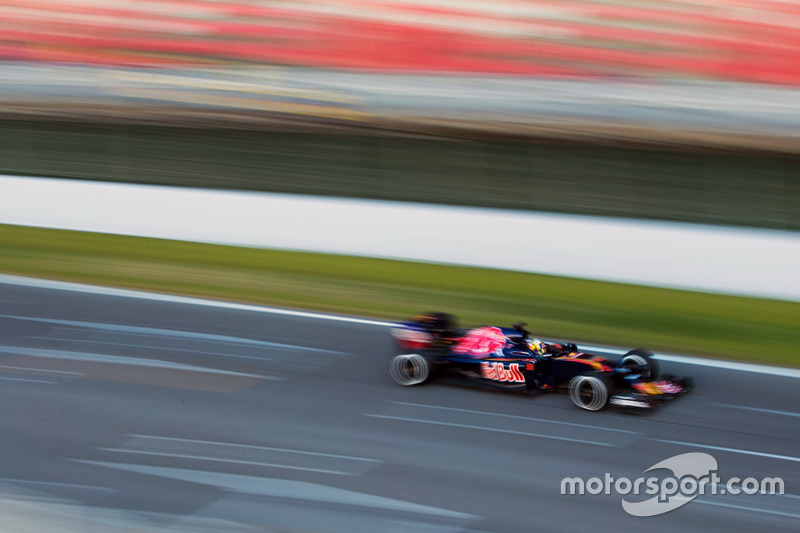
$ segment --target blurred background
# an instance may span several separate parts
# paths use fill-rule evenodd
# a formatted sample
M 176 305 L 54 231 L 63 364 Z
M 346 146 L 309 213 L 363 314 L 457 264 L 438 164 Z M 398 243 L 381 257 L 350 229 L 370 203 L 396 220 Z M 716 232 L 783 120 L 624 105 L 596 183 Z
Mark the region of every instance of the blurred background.
M 399 72 L 470 73 L 537 76 L 664 76 L 763 83 L 796 83 L 800 80 L 796 26 L 800 20 L 800 5 L 786 0 L 636 0 L 501 0 L 489 3 L 476 0 L 298 0 L 294 1 L 134 0 L 6 0 L 3 4 L 3 56 L 10 60 L 50 62 L 130 67 L 211 67 L 229 65 L 287 65 L 329 69 L 354 69 Z
M 495 0 L 284 0 L 5 0 L 0 7 L 0 172 L 500 207 L 792 229 L 800 229 L 800 158 L 799 38 L 800 4 L 782 0 Z
M 0 0 L 0 174 L 391 200 L 779 229 L 800 236 L 800 2 L 787 0 Z M 753 375 L 663 361 L 665 371 L 696 377 L 704 389 L 641 424 L 632 416 L 585 419 L 562 398 L 517 402 L 518 398 L 433 387 L 407 394 L 390 384 L 384 359 L 390 340 L 383 327 L 133 299 L 14 285 L 4 277 L 0 328 L 5 427 L 0 502 L 5 531 L 254 531 L 269 521 L 270 531 L 529 531 L 532 518 L 548 529 L 620 529 L 619 498 L 567 503 L 549 483 L 564 475 L 640 474 L 641 470 L 693 445 L 741 454 L 724 459 L 738 477 L 784 473 L 773 460 L 797 461 L 797 421 L 794 375 Z M 537 335 L 586 342 L 798 366 L 800 307 L 796 302 L 721 296 L 480 269 L 434 269 L 430 265 L 228 248 L 0 225 L 0 270 L 9 273 L 383 318 L 434 310 L 457 312 L 464 324 L 530 322 Z M 667 532 L 682 529 L 797 530 L 796 492 L 783 500 L 709 501 L 647 524 Z M 744 246 L 734 265 L 761 278 L 761 263 L 792 264 L 765 240 L 766 253 Z M 673 264 L 702 262 L 694 242 L 684 250 L 667 247 Z M 60 203 L 77 212 L 54 188 L 41 195 L 41 213 Z M 137 203 L 138 215 L 168 227 L 177 218 L 155 216 Z M 460 230 L 439 223 L 423 229 L 446 237 Z M 581 263 L 566 246 L 553 259 Z M 519 234 L 524 250 L 540 250 L 532 237 Z M 460 410 L 437 404 L 472 406 L 469 425 Z M 383 241 L 366 219 L 356 228 Z M 98 211 L 120 217 L 111 201 Z M 622 242 L 644 257 L 646 246 Z M 311 208 L 305 219 L 328 220 Z M 0 199 L 14 196 L 0 185 Z

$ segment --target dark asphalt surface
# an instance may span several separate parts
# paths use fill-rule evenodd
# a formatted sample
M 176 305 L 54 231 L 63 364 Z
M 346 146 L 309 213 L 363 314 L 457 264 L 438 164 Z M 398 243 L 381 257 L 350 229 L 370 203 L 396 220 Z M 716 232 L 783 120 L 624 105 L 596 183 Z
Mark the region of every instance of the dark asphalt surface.
M 566 531 L 648 530 L 653 531 L 796 531 L 800 522 L 800 399 L 798 379 L 663 362 L 662 371 L 695 376 L 698 390 L 648 415 L 579 411 L 564 394 L 533 397 L 439 384 L 404 389 L 389 380 L 387 365 L 392 348 L 387 326 L 210 306 L 0 283 L 0 406 L 3 423 L 0 450 L 0 531 L 329 531 L 333 532 Z M 647 469 L 673 455 L 703 451 L 716 457 L 720 479 L 782 477 L 786 495 L 703 495 L 679 509 L 657 516 L 637 519 L 621 508 L 622 495 L 561 495 L 563 477 L 642 477 Z

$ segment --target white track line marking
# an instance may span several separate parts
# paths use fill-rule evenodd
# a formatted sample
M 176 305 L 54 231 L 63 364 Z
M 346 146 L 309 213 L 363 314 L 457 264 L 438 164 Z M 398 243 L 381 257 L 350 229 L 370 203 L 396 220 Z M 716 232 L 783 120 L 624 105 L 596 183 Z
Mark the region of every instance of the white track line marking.
M 280 379 L 272 376 L 236 372 L 172 362 L 163 360 L 99 354 L 80 352 L 57 350 L 37 349 L 22 347 L 0 345 L 0 352 L 49 359 L 65 359 L 86 362 L 135 366 L 166 369 L 171 370 L 188 371 L 238 377 L 261 379 Z
M 97 449 L 111 452 L 151 456 L 247 465 L 349 476 L 359 475 L 364 470 L 379 465 L 381 461 L 368 458 L 282 448 L 226 442 L 150 435 L 130 434 L 131 439 L 119 447 L 111 448 L 106 447 Z M 323 464 L 311 464 L 314 459 L 320 460 Z
M 73 489 L 90 490 L 108 492 L 116 492 L 116 489 L 107 487 L 88 485 L 77 484 L 46 481 L 40 481 L 12 478 L 0 478 L 0 482 L 5 483 L 15 484 L 38 485 Z
M 462 520 L 476 520 L 477 516 L 419 504 L 314 483 L 265 477 L 188 469 L 73 459 L 69 460 L 79 463 L 127 471 L 216 487 L 231 492 L 276 498 L 320 502 L 331 504 L 364 507 L 375 509 L 390 510 L 405 513 L 423 514 Z
M 674 444 L 685 446 L 702 448 L 728 452 L 762 457 L 795 462 L 800 462 L 800 457 L 790 456 L 747 450 L 723 447 L 686 442 L 652 438 L 651 440 L 659 442 Z
M 50 384 L 54 384 L 57 382 L 42 380 L 32 379 L 16 378 L 4 377 L 0 377 L 0 380 L 6 381 L 25 382 L 31 383 Z
M 272 358 L 264 357 L 248 356 L 203 350 L 184 348 L 168 347 L 159 345 L 126 343 L 107 341 L 99 341 L 84 339 L 65 338 L 46 336 L 31 336 L 27 338 L 39 340 L 57 341 L 81 344 L 87 344 L 105 346 L 115 346 L 125 348 L 137 348 L 158 350 L 168 352 L 185 352 L 194 355 L 209 355 L 222 357 L 248 359 L 256 360 L 265 362 L 275 360 Z
M 380 461 L 374 459 L 352 456 L 327 453 L 306 451 L 264 446 L 233 443 L 194 439 L 148 435 L 134 434 L 129 434 L 130 437 L 140 439 L 160 440 L 164 441 L 179 442 L 191 444 L 202 444 L 258 450 L 273 451 L 285 453 L 316 456 L 357 461 L 372 462 L 380 463 Z
M 277 308 L 212 300 L 193 297 L 187 297 L 141 291 L 103 287 L 75 283 L 22 277 L 4 274 L 0 274 L 0 283 L 95 294 L 151 300 L 192 305 L 197 305 L 239 310 L 335 321 L 381 326 L 395 326 L 396 323 L 336 315 Z
M 391 401 L 392 404 L 434 409 L 446 410 L 450 411 L 461 412 L 490 416 L 494 418 L 501 417 L 538 422 L 542 422 L 584 428 L 614 432 L 636 435 L 641 434 L 638 432 L 595 426 L 591 425 L 554 420 L 497 413 L 458 408 L 431 405 L 396 401 Z
M 398 323 L 343 316 L 235 303 L 138 291 L 100 287 L 82 284 L 22 277 L 4 274 L 0 274 L 0 283 L 114 296 L 144 299 L 191 305 L 198 305 L 263 313 L 361 324 L 385 327 L 395 327 Z M 699 358 L 670 354 L 655 354 L 658 360 L 690 365 L 702 366 L 729 370 L 800 379 L 800 369 Z M 623 350 L 607 347 L 594 347 L 585 345 L 581 348 L 624 354 Z
M 356 474 L 341 471 L 289 465 L 274 463 L 210 457 L 209 456 L 163 452 L 134 450 L 107 448 L 98 448 L 98 449 L 110 452 L 152 456 L 205 461 L 212 462 L 236 464 L 254 466 L 302 471 L 320 473 L 339 475 L 354 475 Z
M 742 511 L 768 514 L 793 518 L 800 518 L 800 514 L 791 513 L 760 508 L 725 503 L 699 499 L 695 499 L 694 503 L 704 504 L 705 505 L 716 506 L 740 510 Z
M 210 342 L 229 344 L 241 344 L 275 348 L 281 348 L 293 350 L 301 350 L 332 353 L 340 353 L 327 350 L 301 346 L 223 335 L 140 326 L 136 326 L 87 321 L 66 320 L 10 315 L 0 315 L 0 318 L 6 318 L 34 322 L 60 325 L 106 331 L 119 332 L 127 334 L 195 339 Z
M 785 411 L 768 409 L 751 407 L 730 404 L 718 403 L 714 403 L 714 405 L 735 409 L 747 410 L 750 411 L 785 416 L 796 417 L 800 417 L 800 413 Z
M 729 361 L 711 359 L 670 354 L 655 353 L 655 357 L 658 361 L 673 362 L 683 364 L 707 367 L 728 370 L 783 377 L 800 379 L 800 369 Z M 611 347 L 595 346 L 579 344 L 579 349 L 584 349 L 589 352 L 600 351 L 622 356 L 629 350 Z
M 372 414 L 364 414 L 367 416 L 377 418 L 414 422 L 435 425 L 460 428 L 525 436 L 555 440 L 565 441 L 607 447 L 619 447 L 616 445 L 589 440 L 562 437 L 551 435 L 487 427 L 446 422 L 404 417 L 398 417 L 386 415 Z
M 54 374 L 69 375 L 81 377 L 86 375 L 82 373 L 66 371 L 45 369 L 41 369 L 25 367 L 2 365 L 0 365 L 0 369 L 4 369 L 19 370 L 29 372 L 49 373 Z

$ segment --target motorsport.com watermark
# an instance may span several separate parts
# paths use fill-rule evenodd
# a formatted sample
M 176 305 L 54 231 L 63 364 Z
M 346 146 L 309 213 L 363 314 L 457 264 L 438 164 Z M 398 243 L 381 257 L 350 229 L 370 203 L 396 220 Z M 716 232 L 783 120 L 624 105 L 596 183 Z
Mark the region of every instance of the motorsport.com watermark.
M 628 514 L 641 517 L 656 516 L 678 508 L 703 495 L 753 495 L 757 494 L 782 495 L 785 491 L 784 479 L 777 477 L 766 477 L 760 480 L 752 477 L 744 478 L 732 477 L 724 483 L 717 474 L 717 461 L 712 455 L 699 452 L 692 452 L 671 457 L 648 468 L 645 472 L 660 469 L 670 470 L 673 475 L 666 477 L 639 477 L 632 480 L 626 477 L 615 478 L 607 472 L 603 478 L 593 477 L 585 480 L 579 477 L 566 477 L 561 480 L 561 495 L 583 495 L 618 494 L 624 496 L 638 496 L 645 495 L 654 497 L 641 501 L 629 501 L 622 498 L 622 507 Z

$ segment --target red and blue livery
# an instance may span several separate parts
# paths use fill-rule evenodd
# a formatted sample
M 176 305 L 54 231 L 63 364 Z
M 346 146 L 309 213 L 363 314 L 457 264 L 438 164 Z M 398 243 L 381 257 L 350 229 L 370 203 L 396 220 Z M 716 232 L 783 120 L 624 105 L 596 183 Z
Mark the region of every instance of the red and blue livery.
M 390 374 L 396 383 L 406 386 L 420 385 L 438 378 L 446 377 L 489 387 L 529 393 L 566 392 L 577 407 L 590 411 L 598 411 L 610 405 L 628 411 L 650 410 L 693 389 L 691 378 L 659 374 L 657 362 L 649 351 L 639 349 L 631 350 L 618 359 L 582 351 L 573 343 L 544 342 L 531 336 L 524 323 L 515 324 L 512 328 L 489 326 L 461 329 L 452 315 L 445 313 L 425 313 L 398 325 L 391 330 L 399 351 L 390 362 Z

